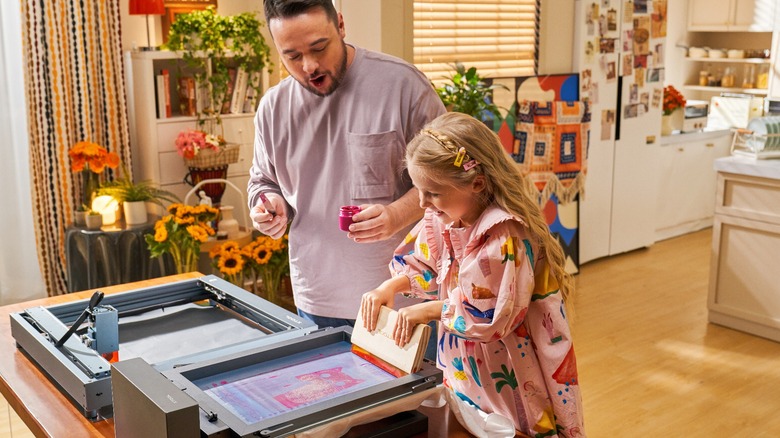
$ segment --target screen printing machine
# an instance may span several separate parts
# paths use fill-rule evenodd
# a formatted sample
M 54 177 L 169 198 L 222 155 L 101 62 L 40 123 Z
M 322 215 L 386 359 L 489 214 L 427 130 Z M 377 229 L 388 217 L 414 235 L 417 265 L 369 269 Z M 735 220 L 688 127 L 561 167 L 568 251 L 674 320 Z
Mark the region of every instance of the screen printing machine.
M 443 377 L 434 364 L 426 361 L 420 371 L 397 378 L 351 352 L 351 327 L 323 328 L 215 276 L 208 276 L 108 295 L 97 292 L 90 299 L 45 307 L 32 307 L 11 315 L 11 332 L 18 346 L 56 385 L 87 418 L 94 421 L 113 417 L 117 436 L 288 436 L 418 394 L 440 385 Z M 111 356 L 118 353 L 119 360 L 111 363 Z

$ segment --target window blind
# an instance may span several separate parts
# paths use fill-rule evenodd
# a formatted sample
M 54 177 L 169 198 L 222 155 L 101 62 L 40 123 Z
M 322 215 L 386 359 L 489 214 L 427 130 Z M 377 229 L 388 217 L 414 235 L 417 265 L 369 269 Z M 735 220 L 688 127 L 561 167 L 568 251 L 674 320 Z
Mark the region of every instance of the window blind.
M 456 60 L 468 67 L 476 67 L 482 77 L 530 76 L 534 74 L 536 43 L 537 0 L 431 0 L 427 1 L 414 1 L 414 64 L 434 82 L 443 81 L 454 72 L 451 66 Z

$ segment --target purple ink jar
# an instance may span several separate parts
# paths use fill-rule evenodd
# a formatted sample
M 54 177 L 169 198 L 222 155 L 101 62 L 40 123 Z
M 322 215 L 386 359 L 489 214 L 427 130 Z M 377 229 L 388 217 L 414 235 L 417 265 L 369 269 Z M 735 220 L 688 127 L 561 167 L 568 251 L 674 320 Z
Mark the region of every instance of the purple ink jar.
M 339 228 L 344 231 L 349 231 L 349 227 L 353 222 L 352 216 L 360 212 L 361 210 L 359 206 L 349 205 L 340 207 L 339 218 Z

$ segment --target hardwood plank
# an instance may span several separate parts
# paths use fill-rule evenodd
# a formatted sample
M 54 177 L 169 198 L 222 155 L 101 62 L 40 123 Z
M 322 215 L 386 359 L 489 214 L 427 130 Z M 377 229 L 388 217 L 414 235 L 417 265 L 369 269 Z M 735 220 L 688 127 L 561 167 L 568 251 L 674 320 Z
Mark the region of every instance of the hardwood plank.
M 773 382 L 780 380 L 780 343 L 708 323 L 706 306 L 709 275 L 711 228 L 658 243 L 649 248 L 584 264 L 575 278 L 577 287 L 575 301 L 574 333 L 584 404 L 586 430 L 590 436 L 655 436 L 659 433 L 692 437 L 733 436 L 780 436 L 780 398 L 776 396 Z

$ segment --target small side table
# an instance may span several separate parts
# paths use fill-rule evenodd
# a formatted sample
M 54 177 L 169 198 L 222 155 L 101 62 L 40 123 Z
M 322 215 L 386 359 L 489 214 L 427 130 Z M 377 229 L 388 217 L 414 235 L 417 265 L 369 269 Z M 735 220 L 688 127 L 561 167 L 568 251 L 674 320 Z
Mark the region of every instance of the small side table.
M 168 256 L 151 259 L 144 235 L 154 232 L 154 223 L 159 218 L 155 215 L 148 215 L 147 222 L 139 225 L 127 226 L 123 220 L 111 225 L 106 225 L 97 230 L 91 230 L 83 227 L 71 226 L 66 229 L 66 252 L 68 292 L 78 291 L 125 283 L 174 274 L 176 269 Z

